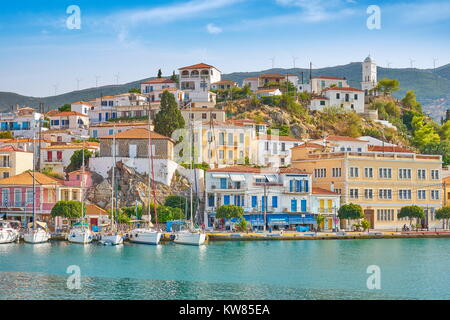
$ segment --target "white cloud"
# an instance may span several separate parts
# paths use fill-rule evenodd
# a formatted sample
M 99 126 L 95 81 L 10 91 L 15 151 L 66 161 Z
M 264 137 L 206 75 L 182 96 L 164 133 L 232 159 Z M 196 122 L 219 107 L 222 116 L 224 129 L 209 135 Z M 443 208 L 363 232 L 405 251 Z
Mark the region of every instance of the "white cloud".
M 129 24 L 146 23 L 152 24 L 159 23 L 165 23 L 174 21 L 191 19 L 194 17 L 200 16 L 208 12 L 230 6 L 246 0 L 192 0 L 187 2 L 175 4 L 167 6 L 157 7 L 148 9 L 130 10 L 122 11 L 109 17 L 109 20 L 113 23 L 122 23 Z
M 354 3 L 349 1 L 335 0 L 276 0 L 277 3 L 282 6 L 291 6 L 300 8 L 301 12 L 298 16 L 305 22 L 319 22 L 329 20 L 333 20 L 341 15 L 347 15 L 353 11 L 347 8 L 342 8 L 349 3 Z
M 208 33 L 213 34 L 218 34 L 222 32 L 223 31 L 222 28 L 219 27 L 211 23 L 206 26 L 206 28 Z

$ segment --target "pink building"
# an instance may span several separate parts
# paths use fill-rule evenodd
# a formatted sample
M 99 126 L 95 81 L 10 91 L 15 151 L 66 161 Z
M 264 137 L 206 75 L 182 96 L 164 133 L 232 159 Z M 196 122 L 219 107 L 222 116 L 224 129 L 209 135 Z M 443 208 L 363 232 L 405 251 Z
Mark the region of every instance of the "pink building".
M 38 220 L 46 222 L 50 222 L 51 218 L 51 211 L 56 202 L 63 200 L 67 201 L 72 200 L 81 201 L 81 189 L 76 186 L 67 185 L 65 181 L 51 177 L 35 171 L 34 177 L 35 193 L 33 198 L 33 172 L 25 172 L 21 174 L 0 180 L 0 216 L 5 216 L 10 219 L 19 220 L 24 224 L 30 221 L 33 213 L 33 199 L 34 197 L 35 210 Z
M 68 180 L 63 183 L 67 186 L 71 186 L 88 188 L 92 186 L 93 185 L 92 176 L 92 172 L 87 170 L 84 171 L 84 174 L 82 170 L 79 170 L 68 173 Z M 83 179 L 83 174 L 84 176 L 84 182 L 82 185 Z

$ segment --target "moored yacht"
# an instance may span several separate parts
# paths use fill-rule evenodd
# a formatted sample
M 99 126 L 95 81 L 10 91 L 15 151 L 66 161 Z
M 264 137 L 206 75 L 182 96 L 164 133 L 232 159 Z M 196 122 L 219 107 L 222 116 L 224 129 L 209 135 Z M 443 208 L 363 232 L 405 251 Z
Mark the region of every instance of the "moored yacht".
M 138 229 L 133 229 L 129 234 L 129 240 L 134 243 L 147 244 L 154 245 L 158 245 L 161 239 L 162 235 L 162 233 L 152 229 L 148 228 L 140 228 Z
M 14 242 L 19 239 L 19 231 L 13 228 L 12 226 L 8 221 L 4 220 L 0 220 L 0 244 L 10 243 Z
M 182 230 L 175 233 L 175 237 L 174 242 L 179 244 L 194 245 L 198 246 L 203 245 L 206 241 L 206 234 L 198 230 L 192 230 L 185 229 L 187 230 Z
M 92 242 L 94 238 L 94 235 L 92 231 L 91 231 L 86 223 L 78 223 L 74 224 L 74 228 L 71 229 L 67 237 L 67 239 L 69 242 L 81 244 L 87 244 Z
M 25 242 L 28 243 L 34 244 L 43 243 L 47 242 L 50 238 L 51 236 L 49 232 L 48 233 L 47 224 L 45 223 L 36 221 L 36 223 L 35 224 L 31 223 L 29 225 L 29 229 L 24 233 L 23 237 Z

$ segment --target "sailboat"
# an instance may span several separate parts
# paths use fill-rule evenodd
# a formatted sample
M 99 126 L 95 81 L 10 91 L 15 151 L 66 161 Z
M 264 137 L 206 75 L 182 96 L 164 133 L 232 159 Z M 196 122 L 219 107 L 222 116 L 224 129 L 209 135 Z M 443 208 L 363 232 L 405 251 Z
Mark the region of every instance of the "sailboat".
M 153 193 L 153 197 L 155 205 L 153 207 L 156 221 L 157 229 L 159 225 L 158 222 L 158 218 L 156 206 L 156 190 L 154 169 L 154 165 L 152 145 L 151 131 L 150 114 L 150 105 L 149 108 L 149 116 L 148 120 L 149 140 L 148 147 L 149 165 L 152 175 L 150 179 L 150 172 L 148 184 L 151 185 L 151 192 L 149 189 L 148 222 L 149 227 L 145 228 L 140 228 L 131 230 L 129 234 L 129 240 L 134 243 L 147 244 L 154 245 L 158 245 L 162 237 L 162 233 L 158 230 L 151 227 L 151 193 Z
M 84 146 L 83 144 L 82 163 L 82 170 L 81 193 L 81 209 L 82 215 L 81 222 L 75 223 L 69 233 L 67 238 L 69 242 L 81 244 L 87 244 L 92 242 L 94 238 L 94 234 L 89 228 L 89 224 L 85 222 L 84 197 L 84 190 L 85 174 L 84 151 Z
M 0 244 L 12 243 L 19 239 L 19 234 L 18 230 L 14 229 L 9 221 L 4 220 L 0 220 Z
M 203 245 L 206 241 L 206 234 L 201 230 L 194 228 L 194 223 L 193 218 L 194 214 L 193 205 L 193 190 L 191 184 L 190 193 L 190 219 L 188 229 L 185 224 L 182 229 L 175 232 L 174 242 L 179 244 L 192 245 Z M 196 181 L 194 161 L 192 151 L 192 147 L 190 147 L 191 169 L 194 176 L 194 181 Z M 193 143 L 193 131 L 192 118 L 189 114 L 190 124 L 190 139 L 192 145 Z M 193 104 L 190 104 L 190 111 Z M 198 206 L 195 207 L 198 209 Z
M 36 150 L 35 145 L 35 133 L 33 133 L 33 171 L 32 175 L 33 179 L 33 190 L 32 188 L 33 198 L 32 209 L 33 215 L 32 219 L 34 220 L 29 224 L 27 230 L 23 236 L 25 242 L 32 244 L 44 243 L 48 241 L 51 236 L 48 230 L 46 223 L 36 221 L 36 197 L 35 174 L 36 169 L 35 166 L 35 154 Z
M 112 149 L 113 155 L 113 161 L 111 181 L 112 185 L 111 200 L 111 214 L 112 212 L 111 221 L 111 230 L 106 232 L 102 232 L 100 236 L 100 243 L 107 245 L 119 245 L 123 244 L 123 235 L 118 230 L 118 209 L 117 202 L 118 197 L 117 193 L 115 173 L 116 165 L 116 130 L 114 122 L 113 137 L 113 145 Z

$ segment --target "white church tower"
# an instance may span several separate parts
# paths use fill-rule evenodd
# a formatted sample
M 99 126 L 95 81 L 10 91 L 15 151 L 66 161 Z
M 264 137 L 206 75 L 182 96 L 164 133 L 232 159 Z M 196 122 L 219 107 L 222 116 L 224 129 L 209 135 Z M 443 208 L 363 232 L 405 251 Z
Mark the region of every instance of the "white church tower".
M 375 62 L 371 57 L 370 54 L 364 61 L 362 64 L 362 78 L 361 87 L 364 92 L 365 90 L 365 94 L 368 95 L 370 90 L 376 87 L 378 82 L 377 77 L 377 66 Z

